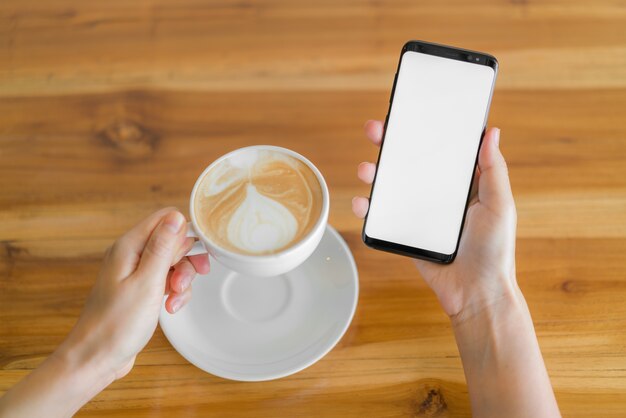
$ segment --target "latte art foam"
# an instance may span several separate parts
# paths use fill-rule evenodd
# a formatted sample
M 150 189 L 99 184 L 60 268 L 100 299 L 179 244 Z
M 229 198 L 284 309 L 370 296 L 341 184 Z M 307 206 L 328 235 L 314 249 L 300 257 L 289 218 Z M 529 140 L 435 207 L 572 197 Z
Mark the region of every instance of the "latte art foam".
M 310 168 L 299 160 L 279 151 L 251 149 L 243 149 L 216 165 L 202 178 L 195 196 L 194 209 L 197 223 L 204 234 L 218 245 L 233 252 L 252 255 L 261 255 L 279 252 L 295 244 L 312 230 L 321 213 L 322 205 L 322 191 L 318 179 Z

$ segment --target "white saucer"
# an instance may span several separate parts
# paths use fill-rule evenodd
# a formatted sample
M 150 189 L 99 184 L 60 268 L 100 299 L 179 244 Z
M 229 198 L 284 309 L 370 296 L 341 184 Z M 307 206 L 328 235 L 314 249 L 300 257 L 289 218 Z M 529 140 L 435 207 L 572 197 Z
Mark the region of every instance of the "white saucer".
M 308 260 L 294 270 L 281 276 L 266 278 L 245 277 L 227 269 L 211 258 L 211 273 L 194 279 L 192 300 L 174 316 L 162 309 L 159 322 L 168 340 L 180 354 L 197 367 L 216 376 L 239 381 L 260 381 L 281 378 L 300 371 L 318 361 L 332 349 L 345 333 L 354 315 L 358 297 L 358 275 L 355 262 L 348 246 L 336 230 L 329 225 L 318 247 Z

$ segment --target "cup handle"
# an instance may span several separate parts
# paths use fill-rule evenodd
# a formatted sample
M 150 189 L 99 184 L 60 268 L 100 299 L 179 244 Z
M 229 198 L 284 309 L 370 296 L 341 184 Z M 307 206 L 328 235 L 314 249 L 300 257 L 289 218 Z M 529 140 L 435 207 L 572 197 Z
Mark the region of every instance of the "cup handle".
M 202 241 L 198 239 L 194 244 L 190 251 L 185 255 L 188 256 L 202 254 L 204 254 L 208 252 L 205 247 Z M 195 231 L 191 222 L 188 222 L 187 226 L 187 230 L 186 237 L 200 238 Z

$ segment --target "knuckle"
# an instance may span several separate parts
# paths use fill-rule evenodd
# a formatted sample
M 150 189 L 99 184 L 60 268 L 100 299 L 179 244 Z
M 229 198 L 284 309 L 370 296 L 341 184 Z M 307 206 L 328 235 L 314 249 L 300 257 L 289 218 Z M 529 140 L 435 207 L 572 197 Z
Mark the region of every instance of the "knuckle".
M 160 257 L 164 257 L 169 255 L 171 251 L 171 244 L 169 239 L 161 234 L 154 234 L 150 240 L 147 249 L 155 255 Z
M 111 245 L 107 251 L 108 251 L 108 255 L 109 255 L 113 258 L 115 258 L 124 253 L 124 249 L 126 245 L 123 237 L 122 237 L 120 238 L 119 238 Z
M 181 261 L 181 267 L 189 273 L 195 273 L 195 269 L 192 263 L 191 262 L 188 258 L 186 258 Z

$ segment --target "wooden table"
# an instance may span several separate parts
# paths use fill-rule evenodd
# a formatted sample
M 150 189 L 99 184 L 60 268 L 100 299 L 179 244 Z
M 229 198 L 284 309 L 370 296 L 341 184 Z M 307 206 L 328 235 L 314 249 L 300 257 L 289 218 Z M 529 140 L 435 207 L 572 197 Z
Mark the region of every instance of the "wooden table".
M 518 209 L 518 279 L 530 306 L 543 352 L 562 411 L 566 417 L 624 417 L 626 413 L 626 5 L 613 0 L 411 1 L 151 1 L 5 0 L 0 3 L 0 392 L 5 391 L 45 359 L 72 327 L 99 268 L 104 249 L 126 229 L 157 208 L 173 204 L 185 211 L 193 180 L 210 161 L 227 151 L 246 145 L 266 143 L 289 147 L 311 158 L 327 177 L 332 197 L 330 221 L 350 244 L 360 271 L 361 296 L 353 324 L 338 346 L 319 363 L 294 376 L 266 383 L 238 383 L 213 377 L 192 366 L 169 345 L 159 328 L 128 377 L 115 383 L 84 407 L 78 416 L 215 416 L 224 417 L 319 416 L 356 417 L 470 416 L 469 402 L 460 361 L 448 320 L 408 259 L 366 249 L 359 239 L 361 223 L 351 215 L 350 197 L 369 190 L 354 177 L 358 161 L 375 159 L 376 150 L 364 141 L 361 128 L 366 118 L 383 118 L 401 44 L 408 39 L 424 39 L 487 51 L 499 57 L 501 68 L 489 122 L 502 128 L 502 148 L 507 158 Z

